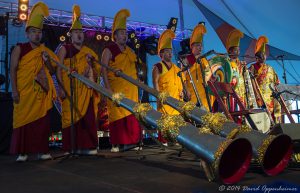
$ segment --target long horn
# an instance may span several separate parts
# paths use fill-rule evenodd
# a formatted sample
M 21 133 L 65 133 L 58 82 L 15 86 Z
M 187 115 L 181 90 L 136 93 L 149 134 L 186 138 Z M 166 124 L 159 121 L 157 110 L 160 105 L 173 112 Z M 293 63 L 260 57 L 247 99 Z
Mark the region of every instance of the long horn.
M 275 175 L 279 173 L 284 170 L 291 156 L 292 152 L 292 140 L 288 135 L 282 134 L 275 136 L 269 136 L 265 134 L 261 133 L 246 126 L 241 126 L 232 121 L 222 118 L 219 114 L 215 114 L 207 112 L 204 108 L 200 108 L 190 103 L 184 103 L 172 97 L 168 96 L 164 98 L 164 103 L 167 104 L 182 113 L 187 119 L 192 121 L 199 125 L 206 125 L 215 132 L 213 133 L 229 138 L 245 138 L 249 140 L 252 145 L 253 149 L 254 156 L 261 165 L 265 173 L 269 175 Z M 99 63 L 100 65 L 115 73 L 116 75 L 121 77 L 135 85 L 143 89 L 147 92 L 153 95 L 158 98 L 160 98 L 161 93 L 154 89 L 136 80 L 122 72 L 111 67 L 107 65 Z M 208 120 L 215 120 L 215 122 L 219 122 L 219 124 L 211 124 Z M 225 124 L 221 124 L 222 121 Z
M 115 103 L 135 114 L 137 118 L 150 128 L 155 128 L 161 130 L 166 135 L 174 137 L 181 145 L 195 154 L 204 160 L 212 166 L 215 176 L 219 178 L 223 183 L 230 184 L 238 182 L 245 174 L 250 164 L 252 153 L 252 148 L 250 142 L 246 139 L 242 138 L 236 139 L 226 139 L 220 136 L 215 135 L 199 131 L 199 129 L 191 124 L 184 121 L 182 117 L 178 115 L 176 116 L 172 116 L 164 115 L 161 113 L 152 109 L 149 104 L 139 104 L 125 97 L 119 93 L 113 93 L 110 91 L 93 82 L 81 75 L 75 72 L 70 72 L 70 69 L 64 65 L 54 60 L 53 61 L 60 67 L 69 72 L 71 76 L 79 80 L 96 91 L 107 97 Z

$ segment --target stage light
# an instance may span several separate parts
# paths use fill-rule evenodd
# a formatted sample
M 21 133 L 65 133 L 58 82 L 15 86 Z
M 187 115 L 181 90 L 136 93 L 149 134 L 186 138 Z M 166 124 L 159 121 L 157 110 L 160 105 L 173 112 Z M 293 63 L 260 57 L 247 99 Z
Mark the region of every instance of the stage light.
M 171 17 L 171 20 L 170 18 L 169 22 L 167 26 L 167 29 L 171 29 L 174 33 L 176 30 L 177 25 L 178 21 L 178 18 Z
M 27 20 L 27 15 L 23 13 L 21 15 L 20 13 L 19 19 L 24 21 Z
M 201 22 L 197 23 L 205 26 L 205 22 L 203 21 L 199 21 Z
M 110 39 L 108 35 L 105 35 L 104 38 L 105 41 L 109 41 L 109 39 Z
M 96 38 L 99 42 L 102 38 L 102 37 L 99 33 L 96 37 Z
M 22 21 L 26 21 L 28 18 L 28 13 L 29 1 L 27 0 L 19 0 L 18 3 L 18 19 Z
M 130 35 L 130 38 L 134 39 L 133 38 L 135 37 L 135 33 L 133 31 Z
M 59 38 L 61 42 L 64 42 L 66 40 L 65 36 L 61 35 L 63 36 L 59 36 L 61 37 Z
M 70 37 L 71 37 L 71 33 L 69 32 L 67 32 L 67 36 Z
M 26 11 L 28 9 L 27 5 L 23 4 L 21 6 L 20 4 L 20 8 L 22 11 Z

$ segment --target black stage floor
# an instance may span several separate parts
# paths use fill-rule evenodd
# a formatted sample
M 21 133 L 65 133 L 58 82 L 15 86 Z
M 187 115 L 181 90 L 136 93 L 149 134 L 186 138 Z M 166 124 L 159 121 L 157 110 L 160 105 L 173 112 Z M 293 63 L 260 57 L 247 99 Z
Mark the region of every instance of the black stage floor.
M 233 186 L 223 186 L 216 182 L 208 182 L 205 177 L 204 173 L 199 166 L 199 161 L 193 155 L 188 152 L 184 152 L 181 157 L 177 157 L 177 150 L 163 150 L 155 146 L 145 148 L 138 153 L 133 150 L 122 153 L 113 154 L 106 150 L 99 151 L 98 156 L 83 156 L 70 158 L 60 163 L 60 159 L 45 161 L 38 161 L 35 156 L 25 163 L 15 163 L 15 156 L 5 155 L 0 155 L 0 193 L 62 193 L 66 192 L 79 193 L 95 192 L 114 193 L 168 193 L 180 192 L 184 193 L 229 192 L 236 192 L 228 189 L 241 189 L 248 187 L 248 192 L 267 192 L 262 190 L 263 186 L 270 187 L 279 186 L 293 188 L 293 192 L 300 192 L 300 169 L 295 167 L 289 167 L 279 175 L 274 177 L 269 177 L 263 174 L 258 166 L 252 166 L 243 179 L 237 184 Z M 58 149 L 52 149 L 52 155 L 57 156 L 63 154 Z M 251 186 L 256 189 L 249 190 Z M 219 191 L 223 188 L 229 190 Z M 271 193 L 280 191 L 268 191 Z

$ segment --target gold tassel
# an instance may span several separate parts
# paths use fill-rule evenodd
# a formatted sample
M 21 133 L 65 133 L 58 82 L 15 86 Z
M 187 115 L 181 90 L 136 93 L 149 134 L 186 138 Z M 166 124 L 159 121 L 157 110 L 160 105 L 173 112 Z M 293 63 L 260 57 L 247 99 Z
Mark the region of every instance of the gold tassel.
M 200 118 L 202 119 L 204 125 L 205 125 L 213 130 L 215 134 L 220 134 L 220 133 L 222 129 L 222 125 L 223 127 L 224 123 L 230 121 L 221 113 L 208 113 Z
M 265 154 L 267 150 L 267 149 L 276 136 L 274 135 L 269 135 L 268 137 L 263 140 L 262 144 L 257 150 L 258 156 L 257 161 L 261 164 L 263 163 L 263 159 Z
M 194 103 L 191 101 L 187 102 L 180 102 L 179 105 L 180 110 L 181 114 L 185 114 L 184 115 L 188 114 L 196 107 L 195 103 Z
M 125 96 L 123 93 L 115 93 L 113 94 L 112 95 L 112 99 L 113 103 L 117 106 L 119 106 L 121 101 Z
M 186 124 L 186 123 L 182 117 L 181 115 L 170 115 L 164 114 L 157 122 L 158 128 L 162 133 L 163 137 L 167 139 L 168 141 L 175 142 L 176 140 L 176 138 L 179 134 L 179 127 L 187 125 Z
M 169 93 L 164 91 L 162 93 L 161 91 L 158 95 L 158 98 L 160 103 L 163 104 L 165 103 L 167 98 L 170 97 Z
M 139 103 L 135 105 L 133 109 L 134 113 L 136 117 L 139 121 L 144 122 L 144 118 L 146 115 L 148 111 L 153 109 L 151 105 L 150 107 L 150 104 L 146 103 Z
M 219 164 L 221 157 L 223 153 L 230 143 L 231 141 L 230 139 L 226 139 L 226 140 L 222 142 L 219 146 L 217 150 L 214 154 L 214 163 L 213 161 L 212 165 L 214 171 L 218 171 Z

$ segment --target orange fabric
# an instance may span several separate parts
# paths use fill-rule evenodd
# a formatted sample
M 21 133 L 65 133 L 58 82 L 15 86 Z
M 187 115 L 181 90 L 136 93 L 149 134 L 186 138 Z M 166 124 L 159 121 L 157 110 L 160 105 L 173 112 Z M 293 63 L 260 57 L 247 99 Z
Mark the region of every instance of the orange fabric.
M 190 68 L 190 71 L 196 87 L 202 104 L 206 109 L 207 110 L 209 111 L 209 108 L 208 103 L 206 98 L 205 89 L 204 89 L 202 76 L 201 69 L 198 63 L 195 62 Z M 197 103 L 197 99 L 192 85 L 190 81 L 190 77 L 187 75 L 186 74 L 187 84 L 187 88 L 189 91 L 191 95 L 191 101 L 195 103 Z M 203 68 L 205 70 L 204 75 L 209 65 L 208 61 L 204 58 L 201 59 L 202 63 L 202 70 Z M 209 95 L 211 103 L 212 105 L 216 97 Z M 197 78 L 198 76 L 198 80 Z
M 98 108 L 97 106 L 100 100 L 100 95 L 92 90 L 94 89 L 88 87 L 79 80 L 73 79 L 74 101 L 73 99 L 74 104 L 74 108 L 73 112 L 74 118 L 74 123 L 80 120 L 86 113 L 91 99 L 93 99 L 95 114 L 96 115 Z M 70 59 L 69 58 L 64 60 L 64 65 L 74 68 L 78 73 L 82 75 L 85 70 L 89 65 L 86 59 L 86 54 L 91 54 L 97 62 L 98 57 L 94 51 L 89 48 L 84 46 L 81 49 L 79 53 L 78 53 Z M 71 124 L 71 118 L 70 101 L 68 97 L 62 102 L 62 128 L 68 128 Z M 66 71 L 62 70 L 62 78 L 64 86 L 66 90 L 67 96 L 70 96 L 70 80 Z M 96 64 L 93 70 L 100 74 L 100 65 Z
M 125 47 L 127 48 L 122 52 L 116 56 L 114 61 L 110 60 L 109 66 L 115 69 L 119 69 L 124 73 L 129 76 L 135 79 L 137 79 L 137 73 L 135 63 L 137 60 L 136 56 L 133 52 L 129 47 Z M 130 99 L 136 102 L 138 102 L 138 87 L 132 84 L 124 79 L 120 77 L 116 77 L 113 72 L 108 72 L 108 81 L 113 92 L 116 93 L 122 93 L 124 94 L 126 98 Z M 130 112 L 125 109 L 124 108 L 115 106 L 112 101 L 109 100 L 107 104 L 108 104 L 108 108 L 109 120 L 111 122 L 121 119 L 131 114 L 131 112 Z
M 158 82 L 160 92 L 165 92 L 169 93 L 170 96 L 179 100 L 182 100 L 180 96 L 181 92 L 182 92 L 183 88 L 180 78 L 177 74 L 180 70 L 175 64 L 172 64 L 172 66 L 168 72 L 164 64 L 162 64 L 163 69 L 162 72 L 164 73 L 160 74 Z M 179 112 L 170 106 L 168 105 L 158 105 L 158 111 L 159 111 L 165 114 L 173 115 L 180 114 Z M 183 77 L 183 81 L 185 78 L 186 77 Z
M 13 128 L 18 128 L 22 126 L 37 120 L 45 116 L 47 112 L 52 106 L 52 101 L 56 96 L 54 85 L 50 74 L 45 65 L 42 58 L 42 52 L 46 51 L 50 56 L 58 61 L 58 59 L 54 53 L 43 45 L 42 45 L 25 54 L 19 62 L 17 73 L 17 88 L 19 92 L 20 96 L 20 100 L 18 104 L 14 103 L 13 124 Z M 49 90 L 47 94 L 38 83 L 35 82 L 35 77 L 42 67 L 44 66 L 49 85 Z M 51 64 L 55 67 L 55 64 Z

